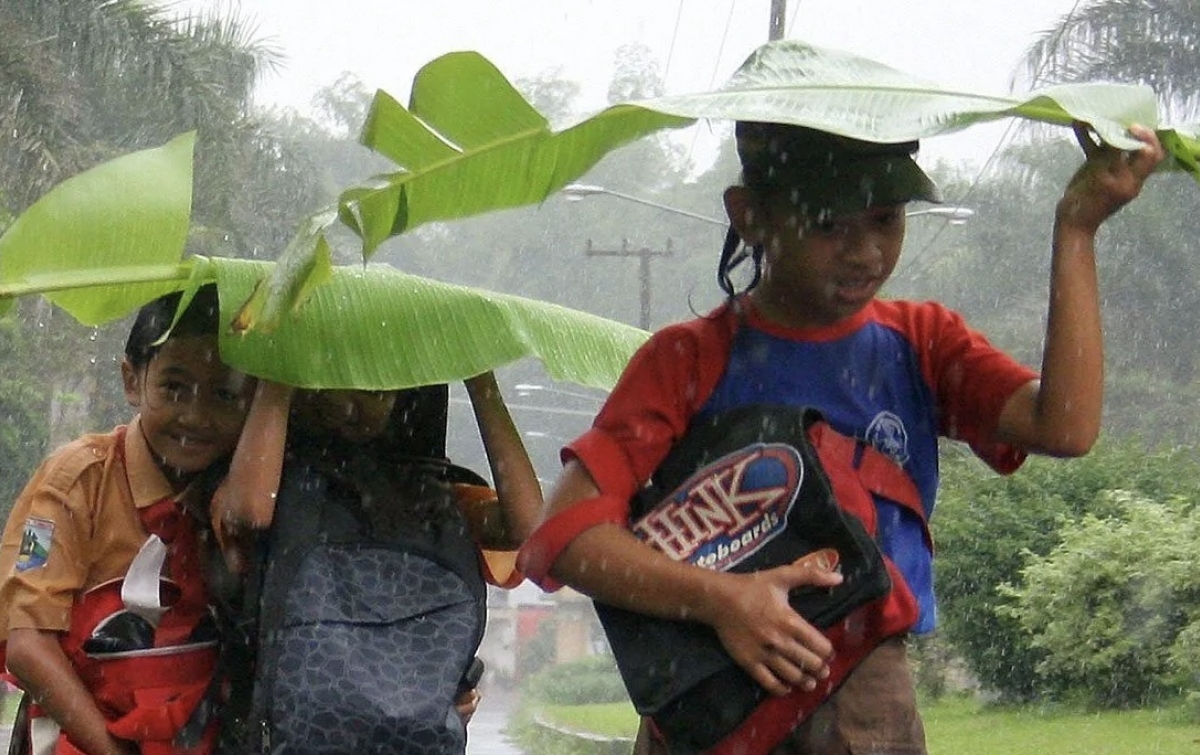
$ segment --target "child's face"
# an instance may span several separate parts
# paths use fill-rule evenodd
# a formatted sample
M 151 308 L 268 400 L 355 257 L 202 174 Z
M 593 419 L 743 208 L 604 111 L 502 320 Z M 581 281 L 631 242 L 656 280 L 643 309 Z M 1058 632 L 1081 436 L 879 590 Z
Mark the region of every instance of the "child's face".
M 765 253 L 762 280 L 756 290 L 769 311 L 782 316 L 791 326 L 818 327 L 831 325 L 859 312 L 874 298 L 893 272 L 901 251 L 905 227 L 904 204 L 875 207 L 826 221 L 806 217 L 790 209 L 785 198 L 771 201 L 763 211 Z
M 385 430 L 397 397 L 395 391 L 335 390 L 322 390 L 302 393 L 296 405 L 301 420 L 309 429 L 333 433 L 350 442 L 359 443 L 381 436 Z
M 130 404 L 139 409 L 143 434 L 169 479 L 178 482 L 206 468 L 220 458 L 232 452 L 236 444 L 253 394 L 255 381 L 220 362 L 216 336 L 181 336 L 168 339 L 146 366 L 136 368 L 126 360 L 122 365 L 126 397 Z

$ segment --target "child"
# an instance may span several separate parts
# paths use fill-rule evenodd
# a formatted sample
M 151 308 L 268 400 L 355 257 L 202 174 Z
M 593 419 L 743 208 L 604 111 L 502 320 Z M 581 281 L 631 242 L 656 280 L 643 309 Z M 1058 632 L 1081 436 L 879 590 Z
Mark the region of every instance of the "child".
M 339 439 L 354 445 L 372 444 L 379 455 L 442 456 L 446 418 L 443 408 L 445 386 L 431 386 L 410 391 L 369 391 L 343 390 L 297 391 L 290 386 L 263 380 L 259 386 L 227 476 L 214 495 L 213 514 L 215 527 L 231 545 L 248 532 L 266 530 L 273 517 L 280 477 L 289 448 L 284 443 L 300 443 L 326 454 Z M 491 371 L 464 381 L 474 411 L 496 487 L 495 492 L 460 487 L 460 502 L 474 539 L 487 552 L 515 551 L 536 526 L 542 503 L 541 490 L 532 465 Z M 224 551 L 233 570 L 242 571 L 244 550 L 231 546 Z M 503 585 L 512 575 L 495 575 Z M 293 436 L 288 438 L 289 420 L 294 420 Z
M 225 543 L 226 558 L 233 572 L 242 571 L 255 533 L 269 528 L 275 515 L 276 497 L 285 463 L 312 465 L 325 469 L 346 468 L 333 476 L 353 479 L 366 504 L 374 489 L 388 503 L 386 517 L 412 528 L 448 521 L 446 513 L 390 504 L 405 497 L 389 486 L 406 475 L 390 476 L 387 468 L 400 469 L 414 458 L 439 459 L 444 456 L 446 419 L 447 385 L 429 386 L 412 390 L 379 392 L 346 390 L 298 391 L 280 384 L 262 380 L 228 474 L 214 497 L 214 524 Z M 465 381 L 497 489 L 460 482 L 455 485 L 456 498 L 471 538 L 482 551 L 480 565 L 490 583 L 511 588 L 524 578 L 514 570 L 515 551 L 533 529 L 541 508 L 541 490 L 531 463 L 500 394 L 492 372 Z M 457 701 L 457 709 L 465 725 L 478 706 L 479 695 L 474 688 L 465 690 Z
M 904 235 L 906 201 L 938 199 L 935 187 L 911 158 L 918 144 L 875 144 L 790 125 L 744 122 L 735 129 L 744 185 L 729 187 L 723 198 L 732 226 L 717 274 L 729 300 L 709 316 L 663 329 L 636 354 L 590 430 L 564 450 L 565 467 L 549 499 L 547 519 L 522 550 L 519 564 L 531 579 L 552 587 L 550 575 L 606 603 L 658 617 L 691 619 L 712 626 L 730 656 L 772 696 L 814 689 L 828 677 L 836 648 L 788 606 L 788 590 L 806 584 L 832 584 L 836 578 L 795 564 L 747 575 L 706 570 L 666 558 L 626 530 L 630 499 L 695 419 L 747 404 L 813 406 L 839 432 L 869 443 L 898 463 L 917 485 L 926 515 L 932 512 L 937 485 L 937 437 L 963 441 L 999 472 L 1013 472 L 1029 452 L 1075 457 L 1087 452 L 1098 434 L 1102 399 L 1102 346 L 1094 253 L 1094 237 L 1102 222 L 1135 196 L 1164 153 L 1152 131 L 1135 126 L 1130 132 L 1146 146 L 1129 154 L 1094 144 L 1078 129 L 1089 158 L 1069 183 L 1055 213 L 1047 331 L 1040 375 L 1018 364 L 965 325 L 959 316 L 937 304 L 877 299 L 897 261 Z M 926 752 L 902 635 L 883 640 L 840 684 L 788 737 L 779 753 Z M 917 599 L 920 614 L 912 631 L 930 631 L 935 625 L 931 555 L 918 516 L 878 498 L 877 539 Z M 747 291 L 735 293 L 730 275 L 739 241 L 750 247 L 754 272 Z M 668 751 L 644 726 L 639 752 Z
M 6 618 L 0 635 L 7 643 L 7 667 L 41 712 L 32 720 L 32 752 L 65 754 L 202 753 L 212 741 L 200 703 L 211 687 L 216 666 L 215 643 L 198 534 L 207 527 L 208 516 L 194 481 L 201 472 L 234 449 L 254 390 L 254 381 L 220 363 L 217 345 L 219 311 L 215 285 L 202 287 L 165 341 L 158 343 L 171 324 L 181 296 L 175 292 L 142 307 L 129 335 L 121 368 L 126 398 L 139 414 L 106 434 L 86 435 L 49 455 L 14 504 L 0 546 L 0 610 Z

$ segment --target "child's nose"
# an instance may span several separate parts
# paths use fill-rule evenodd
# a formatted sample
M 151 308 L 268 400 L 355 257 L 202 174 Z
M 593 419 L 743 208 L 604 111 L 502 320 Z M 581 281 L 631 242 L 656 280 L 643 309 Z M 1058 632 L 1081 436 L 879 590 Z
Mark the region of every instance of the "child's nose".
M 864 224 L 858 223 L 847 223 L 844 227 L 839 246 L 839 252 L 845 258 L 852 260 L 870 260 L 882 254 L 880 248 L 873 235 L 868 230 Z

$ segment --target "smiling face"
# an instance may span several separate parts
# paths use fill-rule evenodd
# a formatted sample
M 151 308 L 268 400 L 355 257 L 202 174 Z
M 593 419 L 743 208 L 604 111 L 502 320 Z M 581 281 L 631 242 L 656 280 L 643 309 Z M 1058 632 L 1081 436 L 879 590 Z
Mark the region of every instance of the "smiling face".
M 764 246 L 762 278 L 750 295 L 756 304 L 770 318 L 791 327 L 826 327 L 860 312 L 878 293 L 895 268 L 903 244 L 905 225 L 904 203 L 876 207 L 830 219 L 811 218 L 795 210 L 785 196 L 774 195 L 760 202 L 741 186 L 739 196 L 727 195 L 731 218 L 741 218 L 739 232 L 746 241 Z
M 140 410 L 142 433 L 165 475 L 178 487 L 193 476 L 232 451 L 237 442 L 254 390 L 254 380 L 228 368 L 219 359 L 216 336 L 179 336 L 168 339 L 146 365 L 137 368 L 127 360 L 121 364 L 126 397 L 130 404 Z

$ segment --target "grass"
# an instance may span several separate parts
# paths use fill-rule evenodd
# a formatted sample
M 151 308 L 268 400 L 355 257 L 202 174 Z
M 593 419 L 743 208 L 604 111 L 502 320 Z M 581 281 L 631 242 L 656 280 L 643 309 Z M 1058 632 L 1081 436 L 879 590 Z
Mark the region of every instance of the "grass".
M 975 755 L 1163 755 L 1200 755 L 1200 726 L 1188 722 L 1180 709 L 1087 713 L 1031 708 L 1006 708 L 984 707 L 972 700 L 951 698 L 922 706 L 930 755 L 956 755 L 967 751 Z
M 540 709 L 543 717 L 548 721 L 568 729 L 587 732 L 610 737 L 635 737 L 638 726 L 638 716 L 629 702 L 588 705 L 548 705 Z
M 14 720 L 17 708 L 21 698 L 21 693 L 0 693 L 0 725 L 5 726 L 11 726 Z
M 1180 708 L 1115 712 L 1087 713 L 1054 709 L 986 707 L 973 700 L 964 698 L 947 698 L 921 706 L 930 755 L 956 755 L 969 752 L 973 755 L 1153 755 L 1200 755 L 1200 726 L 1187 722 L 1187 717 Z M 540 709 L 544 718 L 565 728 L 608 736 L 633 736 L 637 728 L 637 716 L 627 702 L 586 706 L 551 705 Z

